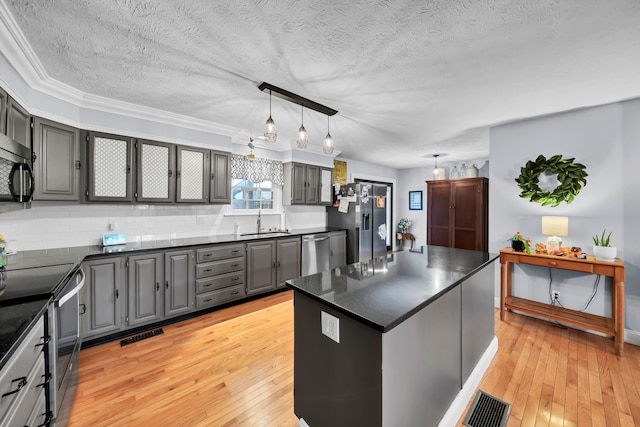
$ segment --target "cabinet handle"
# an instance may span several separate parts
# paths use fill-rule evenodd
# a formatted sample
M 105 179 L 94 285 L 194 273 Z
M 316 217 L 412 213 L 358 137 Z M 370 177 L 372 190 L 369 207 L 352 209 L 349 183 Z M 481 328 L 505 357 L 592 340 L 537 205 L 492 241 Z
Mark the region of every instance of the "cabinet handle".
M 84 304 L 79 304 L 79 308 L 82 310 L 78 313 L 81 315 L 85 314 L 86 312 L 86 305 Z
M 159 291 L 160 286 L 158 281 L 156 284 L 156 290 Z
M 231 267 L 234 268 L 239 266 L 239 264 L 232 264 Z
M 208 254 L 204 254 L 203 257 L 210 257 L 213 255 L 210 253 L 206 253 Z
M 37 384 L 36 387 L 42 387 L 46 385 L 51 381 L 52 377 L 52 375 L 50 374 L 42 375 L 42 377 L 44 377 L 44 379 L 43 383 Z
M 173 173 L 173 172 L 170 168 L 168 171 L 168 177 L 172 177 Z
M 116 289 L 116 291 L 115 296 L 117 300 L 119 297 L 119 290 Z
M 75 163 L 75 169 L 77 170 L 81 169 L 81 161 L 79 160 L 78 159 Z
M 43 337 L 43 339 L 44 339 L 42 343 L 35 344 L 35 347 L 41 346 L 45 346 L 47 344 L 51 341 L 51 338 L 49 337 Z
M 212 283 L 208 283 L 202 286 L 207 287 L 208 287 L 212 285 Z
M 170 282 L 166 281 L 166 289 L 169 289 L 169 283 Z
M 27 385 L 27 378 L 25 377 L 19 377 L 19 378 L 12 380 L 11 383 L 13 383 L 17 382 L 17 389 L 10 392 L 5 393 L 0 397 L 5 397 L 19 392 L 23 387 Z
M 237 281 L 240 279 L 237 277 L 235 277 L 230 280 L 232 281 Z
M 176 178 L 180 178 L 181 176 L 181 172 L 182 171 L 178 170 L 176 172 Z
M 202 271 L 204 272 L 210 272 L 213 270 L 209 268 L 210 269 L 206 269 Z
M 129 174 L 130 174 L 131 170 L 131 166 L 128 165 L 126 169 L 126 173 Z
M 215 174 L 213 173 L 211 173 L 211 180 L 213 181 L 215 177 Z
M 281 264 L 279 260 L 277 263 L 278 268 L 280 268 Z
M 210 302 L 213 300 L 210 298 L 203 300 L 203 302 Z
M 272 267 L 275 268 L 276 267 L 276 263 L 274 260 L 272 263 Z
M 555 266 L 557 266 L 557 262 L 553 261 L 552 262 L 551 260 L 550 265 Z
M 237 253 L 240 251 L 237 249 L 233 250 L 232 249 L 231 253 Z
M 241 292 L 237 291 L 235 291 L 230 294 L 232 295 L 237 295 Z

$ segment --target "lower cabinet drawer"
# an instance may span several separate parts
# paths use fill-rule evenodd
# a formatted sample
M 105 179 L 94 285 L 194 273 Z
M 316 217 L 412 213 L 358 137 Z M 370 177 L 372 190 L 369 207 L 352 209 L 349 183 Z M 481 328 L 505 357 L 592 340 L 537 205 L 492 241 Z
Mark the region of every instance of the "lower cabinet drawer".
M 5 413 L 0 423 L 3 426 L 25 426 L 33 411 L 41 395 L 44 395 L 45 380 L 44 357 L 42 352 L 41 355 L 26 379 L 27 383 L 19 392 L 14 394 L 16 397 Z
M 44 425 L 47 418 L 46 395 L 43 389 L 42 392 L 38 395 L 37 400 L 29 417 L 27 421 L 24 425 L 31 426 L 40 426 Z
M 39 358 L 43 360 L 44 318 L 41 318 L 29 333 L 22 343 L 3 368 L 0 376 L 0 420 L 3 420 L 3 413 L 6 415 L 10 406 L 24 394 L 25 390 L 32 386 L 30 379 L 34 366 Z M 42 383 L 43 378 L 37 378 L 38 383 Z M 4 420 L 0 425 L 5 425 Z
M 201 264 L 196 264 L 196 278 L 201 278 L 236 271 L 245 270 L 245 260 L 244 256 L 239 258 L 235 258 Z
M 199 309 L 210 307 L 245 297 L 244 285 L 238 285 L 202 294 L 196 296 L 196 308 Z
M 196 280 L 196 293 L 199 294 L 227 287 L 245 283 L 245 270 L 234 272 Z

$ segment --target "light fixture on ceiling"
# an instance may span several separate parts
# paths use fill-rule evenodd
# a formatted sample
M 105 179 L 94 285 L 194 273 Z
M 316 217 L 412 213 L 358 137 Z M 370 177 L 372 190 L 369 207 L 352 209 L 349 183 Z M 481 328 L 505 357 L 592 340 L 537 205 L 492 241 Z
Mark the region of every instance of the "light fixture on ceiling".
M 438 175 L 439 172 L 437 163 L 437 159 L 439 155 L 440 154 L 434 154 L 433 156 L 435 160 L 435 166 L 433 171 L 434 175 Z
M 301 148 L 306 148 L 308 144 L 308 135 L 303 123 L 304 111 L 304 105 L 301 104 L 302 108 L 302 112 L 301 119 L 302 117 L 301 125 L 298 131 L 298 137 L 296 142 L 298 147 Z
M 334 144 L 333 139 L 330 133 L 329 126 L 329 116 L 327 116 L 327 124 L 328 132 L 324 140 L 323 147 L 323 152 L 326 154 L 332 154 L 334 149 Z
M 270 115 L 265 124 L 264 133 L 265 140 L 270 143 L 275 143 L 277 138 L 277 130 L 271 114 L 271 101 L 272 95 L 270 89 L 270 96 L 269 100 L 270 106 L 270 112 L 269 110 Z
M 265 125 L 265 131 L 264 135 L 266 140 L 270 142 L 275 142 L 275 126 L 271 117 L 271 96 L 272 94 L 282 99 L 302 106 L 302 111 L 305 107 L 319 112 L 328 116 L 332 116 L 338 113 L 338 111 L 309 99 L 303 97 L 265 82 L 259 84 L 258 89 L 261 91 L 269 90 L 270 96 L 270 116 Z M 306 148 L 308 145 L 308 135 L 302 120 L 302 123 L 298 131 L 298 136 L 296 143 L 299 148 Z M 328 131 L 323 144 L 323 152 L 330 155 L 333 151 L 333 139 Z M 267 129 L 270 124 L 270 120 L 273 125 L 274 133 L 273 141 L 269 140 Z M 303 119 L 303 110 L 302 117 Z

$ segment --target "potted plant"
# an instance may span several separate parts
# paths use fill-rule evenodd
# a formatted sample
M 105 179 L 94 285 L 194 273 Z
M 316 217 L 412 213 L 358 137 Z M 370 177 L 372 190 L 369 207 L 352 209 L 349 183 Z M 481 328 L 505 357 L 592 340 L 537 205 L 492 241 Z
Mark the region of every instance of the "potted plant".
M 520 252 L 526 251 L 526 253 L 530 253 L 529 240 L 531 239 L 526 239 L 519 231 L 510 238 L 511 246 L 513 250 Z
M 597 260 L 613 262 L 615 260 L 617 253 L 617 248 L 611 245 L 610 239 L 612 232 L 605 236 L 606 232 L 606 228 L 599 237 L 597 234 L 593 237 L 594 246 L 593 247 L 593 254 Z
M 402 239 L 401 233 L 402 234 L 403 234 L 407 233 L 409 228 L 412 224 L 412 221 L 407 218 L 401 218 L 398 224 L 398 239 Z

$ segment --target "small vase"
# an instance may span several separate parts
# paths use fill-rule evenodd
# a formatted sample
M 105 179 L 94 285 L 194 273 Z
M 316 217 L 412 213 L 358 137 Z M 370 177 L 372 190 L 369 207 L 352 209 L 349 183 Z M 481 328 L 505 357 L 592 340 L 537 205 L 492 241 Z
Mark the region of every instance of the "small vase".
M 525 250 L 525 246 L 523 241 L 517 240 L 512 240 L 511 242 L 511 246 L 513 250 L 518 252 L 522 252 Z
M 617 253 L 617 248 L 613 247 L 593 246 L 593 253 L 596 259 L 602 261 L 606 261 L 611 262 L 615 261 Z

